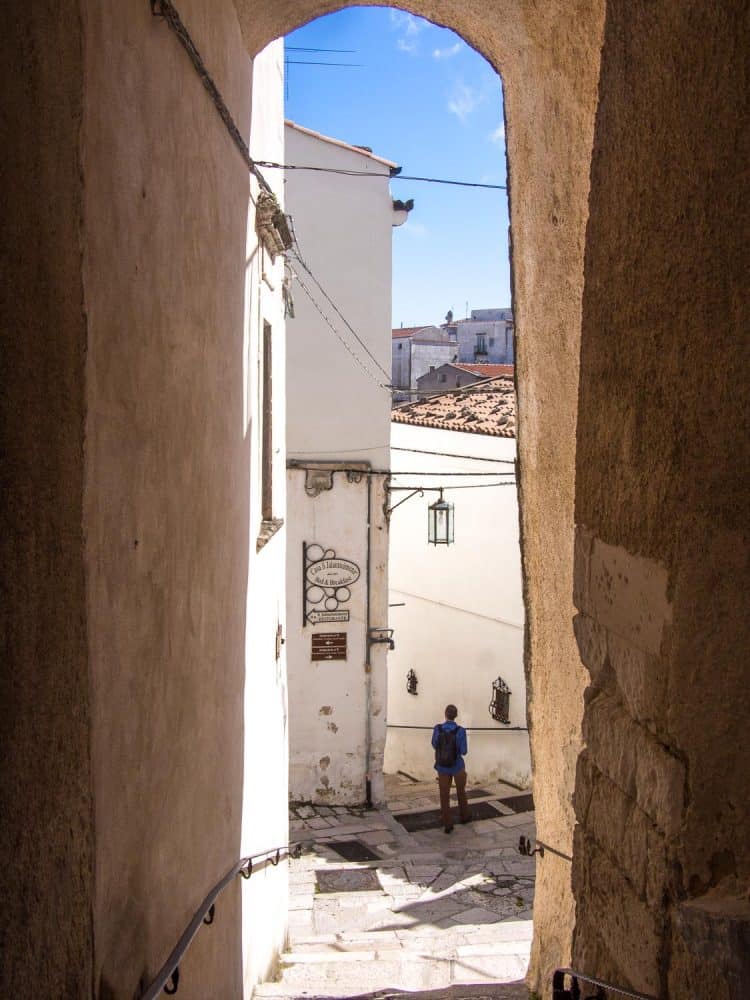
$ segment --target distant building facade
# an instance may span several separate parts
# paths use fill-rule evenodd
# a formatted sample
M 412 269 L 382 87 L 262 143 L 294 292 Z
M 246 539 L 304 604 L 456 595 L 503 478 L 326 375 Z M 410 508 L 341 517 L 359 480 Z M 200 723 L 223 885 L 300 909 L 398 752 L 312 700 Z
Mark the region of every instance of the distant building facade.
M 500 376 L 514 377 L 514 366 L 509 364 L 472 364 L 448 363 L 440 366 L 417 378 L 417 397 L 421 398 L 431 392 L 440 393 L 448 390 L 472 385 L 490 378 L 496 378 Z
M 458 347 L 458 363 L 469 363 L 514 364 L 513 328 L 513 314 L 511 308 L 473 309 L 470 318 L 447 322 L 442 328 L 455 337 Z
M 395 390 L 393 398 L 394 403 L 407 401 L 416 398 L 417 380 L 426 373 L 446 363 L 457 360 L 458 349 L 455 332 L 446 327 L 429 326 L 401 328 L 392 330 L 392 383 Z

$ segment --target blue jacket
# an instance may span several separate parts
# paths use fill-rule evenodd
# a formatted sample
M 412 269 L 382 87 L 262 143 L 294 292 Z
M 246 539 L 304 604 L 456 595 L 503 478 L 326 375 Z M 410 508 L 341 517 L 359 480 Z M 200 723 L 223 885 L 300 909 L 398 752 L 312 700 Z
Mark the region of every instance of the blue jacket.
M 437 764 L 433 765 L 438 773 L 455 775 L 465 769 L 465 764 L 463 759 L 463 755 L 467 754 L 468 750 L 466 730 L 452 721 L 447 721 L 443 723 L 435 725 L 432 736 L 432 745 L 433 749 L 437 749 L 438 745 L 438 735 L 441 728 L 457 730 L 456 741 L 458 755 L 455 764 L 451 767 L 444 767 Z

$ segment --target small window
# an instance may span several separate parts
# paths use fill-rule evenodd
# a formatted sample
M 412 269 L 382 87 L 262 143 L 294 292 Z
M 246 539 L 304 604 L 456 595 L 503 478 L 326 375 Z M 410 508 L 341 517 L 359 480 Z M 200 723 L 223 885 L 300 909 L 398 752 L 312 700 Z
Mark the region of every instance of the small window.
M 487 354 L 487 338 L 485 333 L 481 333 L 476 335 L 476 343 L 475 354 Z
M 399 342 L 398 345 L 398 350 L 402 350 L 403 344 Z
M 443 371 L 443 373 L 439 373 L 438 378 L 439 383 L 445 383 L 446 381 L 446 375 Z

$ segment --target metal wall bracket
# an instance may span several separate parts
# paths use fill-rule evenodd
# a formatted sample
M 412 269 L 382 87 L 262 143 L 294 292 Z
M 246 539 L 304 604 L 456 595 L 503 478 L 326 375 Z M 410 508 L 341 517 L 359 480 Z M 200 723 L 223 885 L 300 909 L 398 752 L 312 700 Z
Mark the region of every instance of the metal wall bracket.
M 369 645 L 388 643 L 390 651 L 395 649 L 395 643 L 393 639 L 394 630 L 383 627 L 373 627 L 369 629 L 368 638 Z
M 532 849 L 532 843 L 530 839 L 523 835 L 521 835 L 519 839 L 518 851 L 522 856 L 531 857 L 538 853 L 543 859 L 545 851 L 544 845 L 538 846 Z

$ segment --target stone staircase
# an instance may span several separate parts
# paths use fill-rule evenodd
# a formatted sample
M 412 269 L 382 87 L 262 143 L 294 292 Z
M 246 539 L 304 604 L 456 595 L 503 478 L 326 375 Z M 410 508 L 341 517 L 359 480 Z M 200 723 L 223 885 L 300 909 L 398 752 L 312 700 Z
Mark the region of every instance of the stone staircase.
M 278 981 L 257 985 L 253 995 L 258 1000 L 318 1000 L 322 998 L 359 998 L 373 1000 L 406 996 L 417 998 L 500 998 L 528 1000 L 524 982 L 531 944 L 534 861 L 520 856 L 515 846 L 520 832 L 533 833 L 533 813 L 526 813 L 523 825 L 517 817 L 506 817 L 507 827 L 500 821 L 474 823 L 446 837 L 441 828 L 408 835 L 387 810 L 338 817 L 328 810 L 328 828 L 321 827 L 319 814 L 307 819 L 314 842 L 302 858 L 290 862 L 290 924 L 288 949 L 281 957 Z M 347 862 L 333 849 L 336 842 L 354 838 L 371 847 L 379 859 L 362 862 Z

